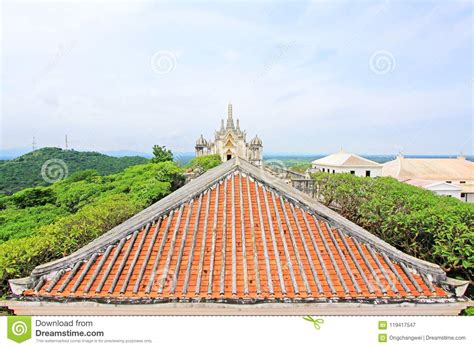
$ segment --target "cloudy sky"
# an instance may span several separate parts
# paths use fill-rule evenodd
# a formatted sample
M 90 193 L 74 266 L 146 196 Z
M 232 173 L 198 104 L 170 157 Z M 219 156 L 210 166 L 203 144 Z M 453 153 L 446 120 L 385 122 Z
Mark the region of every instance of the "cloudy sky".
M 363 154 L 444 154 L 473 153 L 473 2 L 457 1 L 305 2 L 235 1 L 231 2 L 123 1 L 1 1 L 1 145 L 3 149 L 28 147 L 34 135 L 39 146 L 62 146 L 67 133 L 71 147 L 101 151 L 122 150 L 149 151 L 153 144 L 165 145 L 177 152 L 193 151 L 195 139 L 202 133 L 209 139 L 225 115 L 228 101 L 234 104 L 234 117 L 239 118 L 249 137 L 258 134 L 262 139 L 266 153 L 329 153 L 341 148 Z

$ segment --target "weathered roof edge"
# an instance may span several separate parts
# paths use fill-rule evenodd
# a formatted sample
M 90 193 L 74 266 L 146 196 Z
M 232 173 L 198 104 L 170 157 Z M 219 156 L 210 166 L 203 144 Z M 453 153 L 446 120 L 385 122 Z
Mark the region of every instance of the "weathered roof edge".
M 351 153 L 346 153 L 349 155 L 343 163 L 339 164 L 332 164 L 325 162 L 325 159 L 329 157 L 338 154 L 336 153 L 328 155 L 322 158 L 317 159 L 311 162 L 313 164 L 330 166 L 335 167 L 333 166 L 350 167 L 367 167 L 382 168 L 383 164 L 374 161 L 363 157 L 359 155 Z M 353 156 L 360 160 L 364 161 L 366 163 L 362 164 L 354 165 L 349 165 L 345 163 L 349 160 L 350 156 Z
M 136 305 L 99 303 L 94 301 L 66 302 L 26 301 L 9 300 L 0 301 L 0 305 L 7 307 L 17 315 L 152 315 L 196 315 L 200 316 L 207 315 L 233 315 L 295 315 L 302 316 L 312 312 L 321 315 L 404 315 L 412 315 L 416 316 L 423 315 L 457 315 L 465 308 L 474 304 L 473 302 L 468 300 L 462 301 L 457 300 L 444 303 L 411 303 L 407 302 L 393 303 L 335 303 L 331 302 L 307 303 L 268 303 L 244 304 L 212 303 L 180 303 L 174 302 Z
M 143 228 L 146 224 L 154 219 L 159 215 L 170 210 L 200 192 L 204 191 L 232 171 L 236 167 L 234 158 L 210 170 L 168 195 L 162 199 L 141 211 L 122 223 L 118 225 L 68 256 L 37 266 L 32 272 L 32 276 L 39 276 L 55 270 L 58 265 L 64 266 L 64 264 L 72 264 L 89 255 L 93 252 L 99 249 L 117 241 L 134 231 Z
M 372 245 L 381 250 L 386 252 L 395 259 L 404 262 L 421 270 L 440 276 L 444 279 L 446 278 L 445 272 L 436 264 L 425 261 L 404 253 L 351 221 L 295 188 L 290 186 L 279 179 L 265 172 L 263 168 L 260 169 L 246 162 L 242 161 L 241 167 L 252 175 L 260 179 L 276 189 L 284 193 L 291 198 L 297 200 L 300 204 L 305 205 L 313 209 L 315 214 L 326 220 L 339 229 L 349 235 L 358 238 L 362 241 Z
M 36 267 L 30 275 L 34 278 L 51 273 L 67 265 L 71 265 L 83 259 L 128 235 L 134 231 L 142 228 L 162 214 L 181 204 L 192 197 L 204 191 L 238 168 L 270 187 L 285 194 L 287 198 L 295 200 L 300 205 L 304 205 L 311 209 L 313 214 L 317 215 L 345 233 L 373 246 L 387 253 L 395 260 L 406 263 L 420 271 L 429 273 L 435 277 L 437 281 L 446 280 L 446 274 L 438 265 L 419 259 L 404 253 L 332 210 L 298 190 L 288 185 L 279 179 L 265 172 L 263 168 L 256 167 L 241 158 L 234 158 L 210 170 L 174 192 L 115 227 L 82 248 L 67 256 Z

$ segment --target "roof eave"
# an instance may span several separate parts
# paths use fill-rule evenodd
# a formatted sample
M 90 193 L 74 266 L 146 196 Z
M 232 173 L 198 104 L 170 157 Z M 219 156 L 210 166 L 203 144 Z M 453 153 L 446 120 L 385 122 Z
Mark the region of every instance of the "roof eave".
M 419 271 L 429 273 L 437 283 L 446 279 L 446 274 L 438 265 L 418 259 L 400 251 L 364 229 L 345 218 L 298 190 L 288 185 L 279 179 L 265 172 L 263 168 L 255 166 L 240 158 L 234 158 L 210 170 L 151 206 L 106 233 L 92 242 L 68 256 L 36 267 L 31 274 L 33 280 L 45 275 L 50 276 L 60 269 L 71 265 L 90 256 L 95 252 L 105 249 L 109 245 L 145 226 L 160 215 L 164 214 L 187 200 L 191 197 L 206 190 L 227 175 L 239 168 L 245 173 L 275 190 L 283 193 L 290 199 L 309 210 L 313 213 L 342 231 L 385 252 L 397 261 L 403 262 Z
M 407 263 L 410 265 L 437 276 L 437 282 L 446 279 L 445 272 L 437 265 L 414 257 L 404 253 L 344 217 L 298 190 L 290 186 L 279 179 L 277 179 L 264 171 L 242 160 L 241 167 L 252 175 L 257 177 L 260 176 L 267 184 L 291 197 L 300 203 L 313 209 L 314 213 L 350 235 L 358 237 L 363 241 L 375 246 L 390 254 L 396 259 Z
M 474 305 L 472 301 L 465 299 L 456 299 L 440 303 L 434 302 L 406 302 L 390 303 L 376 302 L 372 303 L 344 302 L 336 303 L 330 302 L 280 303 L 282 302 L 250 304 L 246 305 L 222 303 L 194 303 L 190 302 L 182 303 L 177 302 L 146 304 L 109 304 L 90 301 L 73 302 L 27 301 L 8 300 L 0 302 L 1 306 L 7 307 L 17 315 L 132 315 L 271 315 L 304 315 L 315 312 L 321 315 L 457 315 L 466 307 Z
M 181 204 L 191 196 L 204 191 L 216 181 L 233 171 L 236 165 L 236 159 L 234 158 L 216 167 L 209 170 L 200 176 L 130 218 L 107 232 L 90 243 L 79 249 L 73 253 L 60 259 L 56 260 L 38 266 L 31 272 L 34 278 L 53 272 L 58 268 L 68 264 L 73 264 L 82 259 L 86 258 L 96 251 L 124 237 L 133 231 L 138 230 L 146 226 L 149 221 Z

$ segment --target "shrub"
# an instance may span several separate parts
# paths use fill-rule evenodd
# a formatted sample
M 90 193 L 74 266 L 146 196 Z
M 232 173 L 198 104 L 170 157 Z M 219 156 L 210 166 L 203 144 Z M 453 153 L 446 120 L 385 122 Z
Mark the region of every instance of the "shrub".
M 59 219 L 54 223 L 40 228 L 39 233 L 33 236 L 16 240 L 10 240 L 0 245 L 0 296 L 4 296 L 8 288 L 8 279 L 29 275 L 35 266 L 69 254 L 83 246 L 133 215 L 141 209 L 139 205 L 132 201 L 125 195 L 114 195 L 86 207 L 76 214 Z
M 40 206 L 50 203 L 54 203 L 56 199 L 54 192 L 51 188 L 47 187 L 37 187 L 25 189 L 16 193 L 11 196 L 10 200 L 14 206 L 20 209 L 29 207 Z
M 99 176 L 99 174 L 97 170 L 93 169 L 86 169 L 88 170 L 79 171 L 72 174 L 64 180 L 66 180 L 70 182 L 85 181 L 90 182 L 92 181 Z
M 165 162 L 169 161 L 173 161 L 173 155 L 171 151 L 172 150 L 167 150 L 165 146 L 154 145 L 153 148 L 153 153 L 154 157 L 152 158 L 152 162 L 155 163 Z
M 182 169 L 173 162 L 161 162 L 133 166 L 119 173 L 102 177 L 90 171 L 81 173 L 74 177 L 59 181 L 46 188 L 24 189 L 5 199 L 16 199 L 16 204 L 24 208 L 12 206 L 0 211 L 0 295 L 6 294 L 8 290 L 7 279 L 28 276 L 35 266 L 69 254 L 111 229 L 147 206 L 166 196 L 183 183 Z M 54 202 L 41 205 L 46 202 Z
M 318 196 L 322 203 L 338 211 L 345 217 L 403 251 L 411 255 L 440 265 L 450 276 L 467 278 L 472 281 L 474 274 L 474 206 L 460 201 L 454 198 L 439 196 L 430 191 L 399 182 L 392 178 L 383 177 L 373 178 L 363 178 L 348 174 L 339 174 L 317 173 L 313 175 Z
M 63 208 L 48 204 L 47 205 L 35 207 L 30 207 L 22 209 L 11 208 L 0 211 L 0 244 L 8 240 L 23 238 L 35 234 L 41 226 L 50 224 L 57 220 L 58 218 L 67 214 Z
M 208 170 L 217 166 L 222 163 L 220 156 L 217 154 L 213 154 L 215 155 L 210 155 L 197 157 L 193 158 L 186 167 L 187 169 L 200 172 L 204 172 Z

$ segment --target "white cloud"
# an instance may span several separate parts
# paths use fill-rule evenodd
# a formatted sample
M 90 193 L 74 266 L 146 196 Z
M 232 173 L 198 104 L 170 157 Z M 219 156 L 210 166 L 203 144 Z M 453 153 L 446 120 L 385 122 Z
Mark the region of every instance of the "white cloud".
M 2 89 L 2 147 L 22 147 L 30 143 L 33 134 L 42 145 L 60 145 L 66 132 L 74 148 L 105 150 L 125 149 L 147 151 L 154 143 L 164 144 L 176 151 L 192 151 L 195 139 L 202 133 L 210 138 L 226 112 L 226 103 L 232 99 L 236 115 L 250 137 L 257 133 L 264 141 L 266 151 L 310 152 L 319 153 L 337 150 L 340 145 L 362 152 L 396 152 L 397 143 L 418 152 L 457 152 L 462 140 L 469 136 L 472 84 L 461 76 L 471 76 L 472 9 L 459 3 L 440 5 L 430 15 L 431 4 L 414 9 L 406 3 L 391 3 L 386 9 L 376 5 L 354 6 L 348 3 L 310 3 L 297 9 L 288 8 L 290 21 L 278 18 L 281 8 L 268 8 L 269 4 L 228 7 L 209 4 L 189 5 L 144 2 L 88 3 L 19 4 L 11 2 L 3 7 L 4 17 Z M 397 60 L 396 70 L 380 77 L 368 69 L 368 58 L 377 49 L 388 49 Z M 159 50 L 169 50 L 177 56 L 177 63 L 174 71 L 164 75 L 155 74 L 150 64 L 151 56 Z M 435 125 L 449 122 L 440 145 L 435 142 L 440 136 Z M 426 138 L 424 143 L 412 140 L 415 135 Z M 468 142 L 464 147 L 465 152 L 472 151 Z

